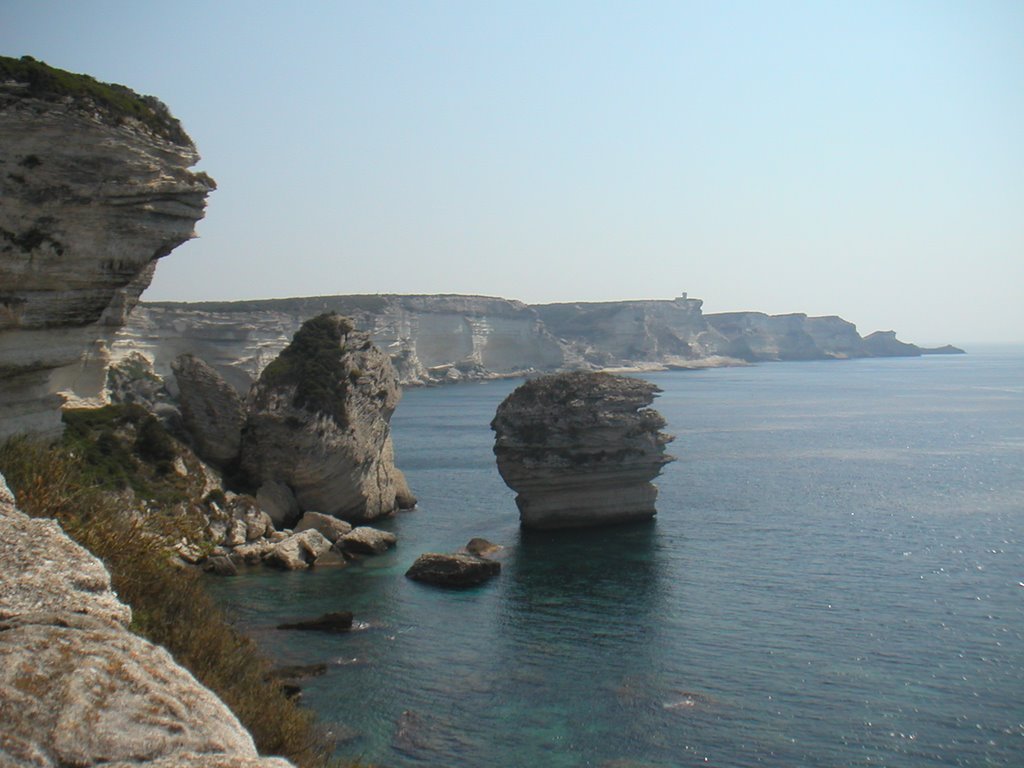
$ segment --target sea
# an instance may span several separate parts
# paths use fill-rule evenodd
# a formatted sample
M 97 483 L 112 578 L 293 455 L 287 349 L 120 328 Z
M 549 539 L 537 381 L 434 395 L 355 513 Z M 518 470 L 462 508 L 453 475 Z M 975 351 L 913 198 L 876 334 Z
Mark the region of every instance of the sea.
M 497 474 L 489 424 L 500 401 L 522 381 L 494 381 L 406 391 L 392 422 L 397 458 L 420 504 L 380 524 L 400 538 L 394 551 L 348 567 L 286 573 L 257 569 L 209 583 L 230 614 L 280 665 L 327 663 L 327 674 L 303 680 L 302 700 L 339 739 L 338 757 L 378 766 L 679 768 L 695 766 L 1024 766 L 1024 349 L 972 349 L 963 356 L 771 363 L 745 367 L 641 374 L 663 390 L 655 403 L 675 437 L 668 450 L 677 458 L 658 479 L 658 515 L 651 523 L 558 532 L 521 531 L 513 495 Z M 477 589 L 448 591 L 407 580 L 403 573 L 421 552 L 452 552 L 476 536 L 503 545 L 501 576 Z M 355 630 L 342 636 L 277 630 L 275 624 L 341 610 L 355 612 Z

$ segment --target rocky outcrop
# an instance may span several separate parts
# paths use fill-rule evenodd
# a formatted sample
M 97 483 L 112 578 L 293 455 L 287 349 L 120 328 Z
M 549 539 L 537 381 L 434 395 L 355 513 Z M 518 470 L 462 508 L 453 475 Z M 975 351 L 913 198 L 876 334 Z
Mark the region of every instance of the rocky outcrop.
M 369 334 L 354 329 L 351 321 L 337 314 L 325 314 L 304 323 L 291 343 L 263 373 L 249 395 L 247 423 L 242 438 L 241 466 L 253 488 L 268 486 L 280 497 L 278 507 L 287 509 L 290 493 L 299 510 L 315 510 L 352 522 L 368 520 L 390 513 L 412 500 L 400 471 L 395 468 L 389 422 L 400 395 L 396 374 L 386 354 L 373 345 Z M 279 519 L 278 525 L 289 525 L 295 520 Z
M 220 468 L 226 468 L 238 459 L 241 449 L 241 435 L 247 419 L 243 400 L 233 387 L 226 383 L 217 371 L 198 358 L 186 354 L 176 358 L 172 365 L 184 427 L 193 438 L 195 452 L 204 460 Z
M 252 738 L 229 709 L 161 648 L 127 631 L 131 611 L 117 600 L 104 565 L 65 536 L 55 521 L 30 519 L 16 509 L 6 485 L 0 477 L 0 563 L 5 577 L 0 584 L 0 764 L 41 768 L 65 766 L 245 766 L 253 768 L 288 768 L 288 761 L 258 757 Z
M 499 562 L 468 554 L 425 553 L 419 556 L 406 573 L 406 578 L 448 588 L 465 588 L 479 585 L 499 575 L 501 566 Z
M 160 101 L 32 61 L 0 58 L 0 272 L 0 438 L 20 432 L 53 435 L 61 430 L 59 408 L 66 401 L 96 401 L 103 396 L 107 357 L 106 346 L 152 278 L 157 261 L 192 236 L 214 182 L 205 175 L 187 170 L 200 159 L 194 145 Z
M 657 489 L 651 482 L 673 458 L 665 454 L 665 446 L 672 438 L 660 432 L 665 420 L 650 407 L 658 388 L 642 380 L 601 373 L 574 372 L 541 377 L 521 385 L 500 404 L 491 425 L 496 434 L 494 450 L 502 479 L 517 493 L 516 501 L 524 528 L 563 528 L 627 522 L 654 517 Z

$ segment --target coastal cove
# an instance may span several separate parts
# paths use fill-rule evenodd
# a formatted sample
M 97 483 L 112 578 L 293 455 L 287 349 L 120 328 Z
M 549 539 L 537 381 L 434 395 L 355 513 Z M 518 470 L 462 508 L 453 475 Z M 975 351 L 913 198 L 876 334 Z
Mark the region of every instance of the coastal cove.
M 258 569 L 208 584 L 239 622 L 281 664 L 328 663 L 327 674 L 304 680 L 304 699 L 336 733 L 342 757 L 383 765 L 599 766 L 627 760 L 651 766 L 856 765 L 942 766 L 1013 765 L 1024 747 L 1024 587 L 1024 487 L 1024 353 L 970 351 L 970 356 L 801 362 L 644 375 L 664 391 L 654 404 L 677 437 L 668 450 L 679 457 L 656 482 L 660 489 L 656 522 L 583 531 L 533 533 L 521 532 L 512 493 L 497 476 L 489 420 L 517 380 L 406 391 L 391 423 L 397 459 L 420 505 L 380 525 L 399 534 L 398 549 L 347 568 L 282 574 Z M 463 593 L 437 590 L 406 580 L 402 573 L 422 551 L 452 551 L 476 535 L 506 546 L 501 576 L 489 584 Z M 280 631 L 275 624 L 338 610 L 353 610 L 357 629 L 345 636 Z

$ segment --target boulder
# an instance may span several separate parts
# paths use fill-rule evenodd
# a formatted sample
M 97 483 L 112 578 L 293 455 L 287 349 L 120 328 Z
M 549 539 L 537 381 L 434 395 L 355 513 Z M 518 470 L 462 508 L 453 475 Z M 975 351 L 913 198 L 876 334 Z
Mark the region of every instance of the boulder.
M 202 564 L 202 567 L 205 572 L 220 576 L 234 576 L 238 573 L 236 564 L 228 555 L 220 554 L 209 556 Z
M 374 555 L 381 554 L 396 544 L 397 540 L 396 534 L 365 526 L 361 526 L 353 529 L 338 540 L 336 546 L 343 551 L 352 554 L 365 554 Z
M 427 553 L 418 557 L 406 573 L 407 578 L 444 587 L 460 588 L 476 586 L 498 575 L 501 568 L 500 563 L 496 561 L 464 554 L 451 554 Z
M 351 629 L 353 621 L 353 615 L 350 611 L 328 613 L 314 619 L 279 624 L 277 628 L 283 630 L 297 630 L 331 632 L 345 632 Z
M 466 554 L 472 555 L 478 557 L 486 557 L 496 553 L 504 549 L 501 545 L 495 544 L 483 538 L 478 537 L 474 537 L 467 543 L 463 549 Z
M 352 531 L 353 527 L 350 523 L 315 511 L 307 511 L 295 527 L 295 532 L 300 532 L 305 530 L 314 529 L 319 531 L 333 544 L 342 536 Z
M 98 767 L 290 768 L 286 760 L 259 757 L 251 737 L 228 708 L 163 649 L 126 630 L 132 614 L 110 589 L 110 577 L 100 561 L 66 537 L 56 521 L 29 518 L 15 508 L 12 495 L 0 475 L 0 616 L 0 765 L 25 768 Z
M 301 510 L 292 489 L 284 483 L 274 480 L 269 480 L 260 484 L 256 494 L 257 504 L 271 519 L 274 526 L 281 528 L 291 525 L 301 516 Z
M 264 562 L 271 566 L 289 570 L 297 570 L 307 568 L 314 564 L 317 559 L 331 548 L 331 543 L 319 531 L 311 529 L 293 535 L 274 545 L 264 556 Z
M 499 472 L 507 485 L 515 491 L 522 526 L 530 528 L 564 528 L 629 522 L 654 517 L 657 489 L 651 482 L 673 458 L 665 454 L 665 445 L 673 439 L 659 431 L 666 421 L 649 406 L 659 390 L 654 385 L 638 379 L 601 373 L 573 372 L 540 377 L 522 384 L 500 404 L 491 425 L 496 434 L 494 450 Z
M 354 523 L 393 513 L 399 506 L 399 490 L 404 505 L 412 498 L 395 467 L 389 422 L 400 395 L 396 374 L 386 354 L 373 345 L 369 334 L 356 330 L 348 319 L 331 312 L 306 321 L 280 355 L 266 367 L 249 394 L 247 423 L 243 434 L 241 467 L 251 483 L 262 495 L 271 483 L 289 488 L 299 510 L 316 510 Z M 298 518 L 269 508 L 260 498 L 260 503 L 280 526 Z
M 267 554 L 274 548 L 275 544 L 267 539 L 259 539 L 236 547 L 230 552 L 229 556 L 236 565 L 240 564 L 253 565 L 260 563 Z
M 209 463 L 220 468 L 228 467 L 239 458 L 241 443 L 241 435 L 245 422 L 244 402 L 237 392 L 222 378 L 218 372 L 199 358 L 185 353 L 174 360 L 172 367 L 179 392 L 178 396 L 182 418 L 186 429 L 192 437 L 196 454 Z

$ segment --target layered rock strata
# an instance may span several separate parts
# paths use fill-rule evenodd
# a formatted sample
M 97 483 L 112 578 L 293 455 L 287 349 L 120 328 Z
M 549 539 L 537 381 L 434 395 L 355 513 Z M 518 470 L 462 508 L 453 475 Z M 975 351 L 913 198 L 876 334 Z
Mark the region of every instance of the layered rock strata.
M 673 439 L 660 431 L 666 421 L 650 406 L 659 389 L 643 380 L 601 373 L 573 372 L 541 377 L 521 385 L 500 404 L 491 425 L 496 434 L 494 450 L 500 476 L 515 492 L 522 525 L 529 528 L 564 528 L 627 522 L 654 517 L 657 489 L 651 482 L 673 458 L 665 454 L 665 445 Z
M 835 316 L 811 317 L 801 314 L 771 316 L 756 311 L 703 315 L 701 300 L 683 295 L 674 299 L 612 302 L 529 305 L 498 298 L 442 295 L 428 296 L 364 295 L 185 304 L 142 304 L 112 346 L 115 360 L 137 352 L 152 360 L 157 374 L 168 376 L 173 359 L 186 351 L 203 358 L 242 394 L 286 345 L 303 321 L 323 311 L 335 311 L 353 318 L 357 326 L 368 330 L 375 344 L 387 352 L 403 386 L 515 376 L 560 370 L 630 367 L 686 368 L 771 360 L 838 359 L 890 354 L 913 355 L 929 352 L 911 345 L 880 345 L 861 338 L 853 324 Z
M 243 399 L 216 371 L 199 358 L 187 354 L 179 357 L 171 364 L 178 390 L 178 400 L 184 426 L 193 439 L 195 452 L 204 460 L 220 468 L 228 467 L 238 459 L 241 449 L 241 435 L 246 422 L 246 413 Z
M 0 58 L 0 273 L 0 437 L 21 432 L 51 435 L 61 431 L 59 409 L 64 401 L 95 401 L 103 396 L 107 356 L 106 346 L 152 278 L 157 260 L 194 235 L 194 225 L 203 215 L 206 196 L 216 186 L 208 176 L 187 170 L 200 159 L 195 146 L 163 104 L 151 97 L 138 96 L 122 86 L 109 86 L 32 61 Z
M 131 612 L 110 589 L 109 574 L 97 559 L 66 537 L 56 521 L 31 519 L 16 509 L 10 492 L 0 476 L 0 568 L 5 575 L 0 585 L 0 765 L 52 768 L 63 766 L 230 766 L 260 768 L 287 768 L 291 763 L 277 758 L 259 758 L 251 737 L 228 708 L 163 649 L 127 631 Z
M 414 503 L 400 471 L 395 468 L 389 422 L 400 396 L 397 378 L 387 355 L 373 345 L 370 334 L 356 330 L 350 320 L 336 314 L 324 314 L 305 323 L 279 357 L 265 369 L 249 395 L 247 421 L 242 437 L 241 466 L 252 486 L 262 492 L 266 486 L 274 493 L 262 493 L 261 504 L 281 527 L 292 524 L 296 510 L 314 510 L 352 522 L 370 520 Z

